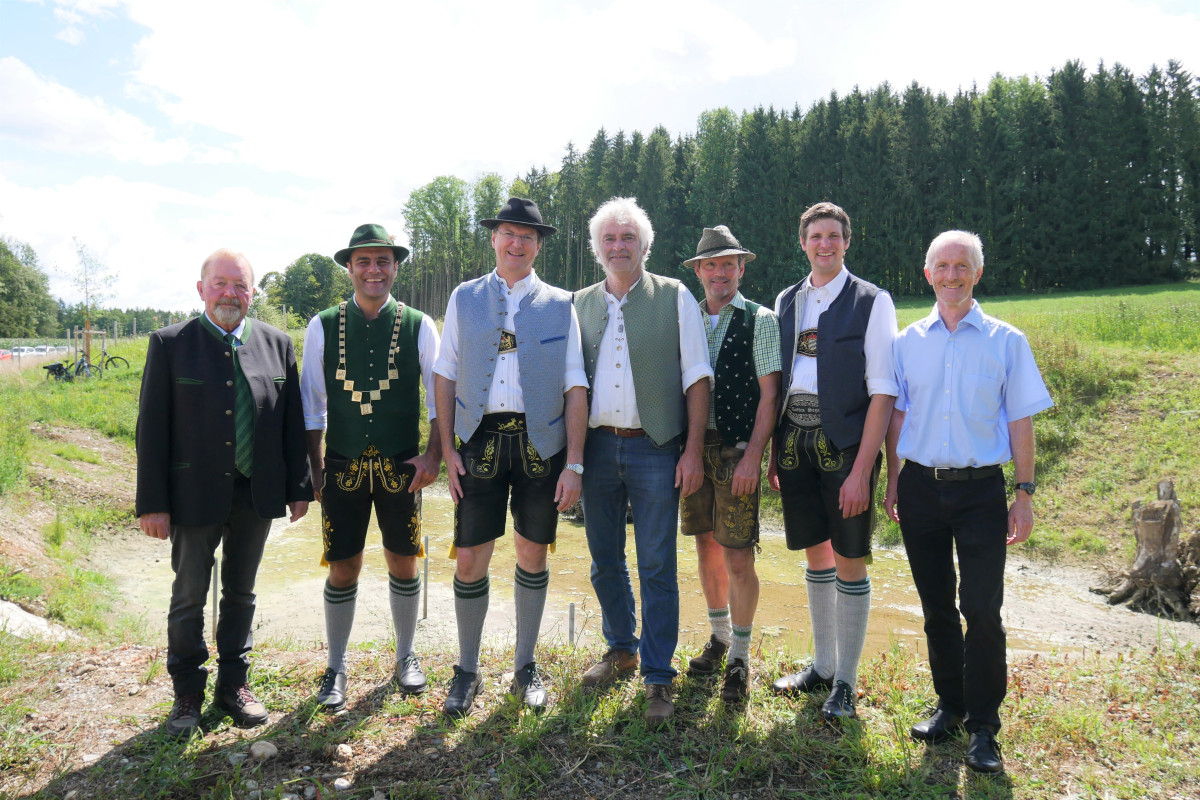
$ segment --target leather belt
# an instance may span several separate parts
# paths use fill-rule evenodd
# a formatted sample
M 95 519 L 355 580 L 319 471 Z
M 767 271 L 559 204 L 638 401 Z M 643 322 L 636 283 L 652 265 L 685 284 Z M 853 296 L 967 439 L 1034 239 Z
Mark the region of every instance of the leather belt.
M 910 462 L 921 471 L 923 475 L 939 481 L 960 481 L 986 479 L 1002 473 L 1002 465 L 996 465 L 977 467 L 951 468 L 925 466 L 915 462 Z
M 622 428 L 606 425 L 600 425 L 597 429 L 612 433 L 617 436 L 623 438 L 632 438 L 643 437 L 647 435 L 646 431 L 641 428 Z

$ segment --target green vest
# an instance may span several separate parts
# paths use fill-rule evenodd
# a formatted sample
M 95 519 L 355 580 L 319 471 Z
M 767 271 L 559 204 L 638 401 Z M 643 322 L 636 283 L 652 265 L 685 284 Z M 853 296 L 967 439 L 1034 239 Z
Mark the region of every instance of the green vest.
M 394 365 L 399 375 L 372 405 L 372 413 L 366 416 L 338 377 L 339 306 L 334 306 L 319 313 L 324 335 L 324 369 L 327 399 L 326 446 L 344 457 L 355 458 L 371 444 L 383 455 L 392 456 L 419 445 L 420 386 L 421 374 L 418 344 L 422 313 L 408 306 L 402 308 Z M 355 391 L 369 391 L 380 388 L 379 380 L 388 378 L 389 363 L 387 357 L 397 310 L 402 307 L 390 297 L 375 320 L 367 321 L 353 299 L 346 303 L 346 378 L 353 381 Z
M 644 430 L 660 446 L 684 431 L 686 424 L 686 406 L 681 374 L 678 321 L 678 280 L 643 271 L 642 277 L 630 291 L 622 310 L 639 415 Z M 586 373 L 590 385 L 594 385 L 599 346 L 608 322 L 608 310 L 602 282 L 576 292 L 575 302 L 580 325 Z

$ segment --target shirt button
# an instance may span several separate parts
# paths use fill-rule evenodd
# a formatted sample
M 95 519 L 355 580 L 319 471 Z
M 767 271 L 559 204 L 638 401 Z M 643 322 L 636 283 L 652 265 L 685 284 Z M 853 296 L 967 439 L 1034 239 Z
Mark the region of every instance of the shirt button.
M 621 364 L 619 363 L 615 364 L 616 368 L 621 368 Z
M 229 409 L 227 409 L 225 413 L 228 416 L 233 414 L 233 411 Z
M 226 386 L 229 387 L 233 386 L 233 381 L 226 381 Z
M 231 355 L 232 354 L 228 351 L 226 351 L 225 354 L 226 357 L 230 357 Z
M 232 442 L 227 441 L 225 444 L 227 446 L 232 446 Z
M 232 477 L 232 473 L 227 472 L 226 474 L 225 472 L 225 477 L 228 477 L 226 478 Z

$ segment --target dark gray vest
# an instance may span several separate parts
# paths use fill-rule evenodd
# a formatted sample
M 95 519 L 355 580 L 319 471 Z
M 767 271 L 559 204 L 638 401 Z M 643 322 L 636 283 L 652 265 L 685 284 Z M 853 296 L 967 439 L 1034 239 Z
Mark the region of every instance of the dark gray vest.
M 836 448 L 845 449 L 860 442 L 870 401 L 866 383 L 865 335 L 872 307 L 880 288 L 850 274 L 843 289 L 819 318 L 817 337 L 818 400 L 823 430 Z M 790 385 L 797 340 L 796 312 L 795 305 L 802 282 L 786 290 L 781 299 L 779 316 L 783 388 L 785 393 Z

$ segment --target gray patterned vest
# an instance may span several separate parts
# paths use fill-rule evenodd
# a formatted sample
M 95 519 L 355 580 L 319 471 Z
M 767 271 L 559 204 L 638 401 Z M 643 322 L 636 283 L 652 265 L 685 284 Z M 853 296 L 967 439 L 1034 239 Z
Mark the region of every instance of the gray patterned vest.
M 506 322 L 506 305 L 494 272 L 460 285 L 456 298 L 460 348 L 456 385 L 455 434 L 463 441 L 469 440 L 481 422 L 504 329 L 515 330 L 519 372 L 529 439 L 541 458 L 548 459 L 566 446 L 563 380 L 571 318 L 571 294 L 542 281 L 523 298 L 511 322 Z
M 880 291 L 878 287 L 850 274 L 841 292 L 819 317 L 817 339 L 818 402 L 820 410 L 822 429 L 837 449 L 844 449 L 860 443 L 870 400 L 866 384 L 865 334 L 875 298 Z M 801 284 L 797 284 L 783 293 L 779 314 L 783 391 L 788 391 L 797 341 L 796 304 Z
M 678 318 L 678 280 L 643 271 L 642 279 L 630 290 L 622 310 L 625 324 L 639 417 L 643 427 L 656 444 L 661 446 L 684 431 L 686 424 L 686 410 L 680 362 Z M 575 303 L 579 317 L 585 365 L 589 386 L 594 384 L 599 346 L 608 322 L 608 310 L 602 282 L 576 292 Z

